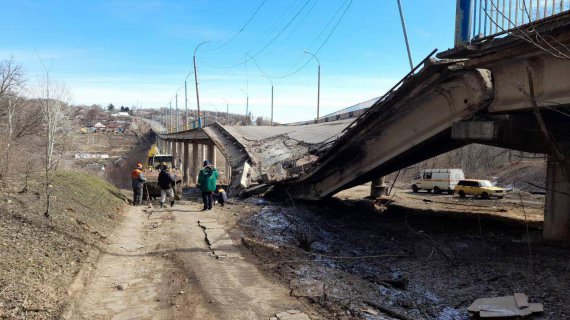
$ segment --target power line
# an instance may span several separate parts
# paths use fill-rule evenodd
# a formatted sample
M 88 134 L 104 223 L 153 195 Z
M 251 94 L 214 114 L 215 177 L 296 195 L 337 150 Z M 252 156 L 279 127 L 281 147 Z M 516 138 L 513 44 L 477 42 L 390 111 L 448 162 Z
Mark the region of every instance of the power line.
M 240 66 L 256 57 L 268 48 L 295 20 L 307 6 L 312 0 L 307 0 L 296 13 L 282 29 L 273 38 L 254 54 L 249 56 L 250 58 L 243 61 L 237 62 L 232 65 L 228 66 L 218 66 L 206 64 L 207 65 L 214 68 L 225 69 L 231 69 Z
M 314 53 L 316 55 L 326 44 L 332 36 L 338 26 L 346 14 L 353 2 L 353 0 L 350 1 L 333 27 L 327 36 L 327 37 Z M 273 76 L 265 72 L 259 65 L 256 60 L 252 58 L 254 63 L 260 72 L 269 77 L 275 79 L 283 79 L 291 76 L 297 73 L 305 67 L 311 60 L 310 57 L 307 61 L 294 71 L 293 71 L 281 76 Z
M 234 35 L 219 46 L 213 49 L 209 50 L 203 50 L 206 52 L 211 52 L 216 51 L 224 47 L 235 39 L 240 34 L 243 32 L 255 17 L 262 7 L 263 7 L 267 0 L 263 0 L 253 13 L 246 22 L 240 29 L 239 31 L 234 34 Z

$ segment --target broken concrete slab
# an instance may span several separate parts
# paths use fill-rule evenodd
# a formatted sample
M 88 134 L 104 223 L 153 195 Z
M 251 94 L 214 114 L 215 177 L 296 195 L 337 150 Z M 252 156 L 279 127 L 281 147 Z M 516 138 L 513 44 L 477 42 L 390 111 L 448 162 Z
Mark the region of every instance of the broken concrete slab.
M 529 307 L 528 298 L 525 294 L 521 293 L 514 293 L 514 297 L 518 308 L 520 309 Z
M 251 168 L 251 167 L 248 162 L 245 162 L 243 166 L 243 169 L 242 174 L 240 180 L 240 186 L 243 188 L 248 188 L 250 183 L 249 175 Z
M 304 313 L 298 310 L 289 310 L 289 311 L 277 313 L 275 317 L 269 318 L 271 319 L 286 320 L 310 320 L 310 318 Z
M 303 279 L 299 280 L 295 279 L 290 282 L 291 295 L 297 297 L 320 297 L 324 295 L 324 283 L 318 280 L 308 279 Z
M 480 318 L 501 318 L 524 317 L 534 313 L 543 312 L 543 306 L 539 303 L 528 303 L 528 297 L 520 292 L 512 296 L 506 296 L 490 298 L 481 298 L 476 300 L 468 307 L 468 311 L 475 313 L 479 313 Z
M 216 221 L 216 219 L 211 219 L 205 218 L 207 219 L 202 219 L 198 220 L 198 224 L 207 223 L 217 222 Z

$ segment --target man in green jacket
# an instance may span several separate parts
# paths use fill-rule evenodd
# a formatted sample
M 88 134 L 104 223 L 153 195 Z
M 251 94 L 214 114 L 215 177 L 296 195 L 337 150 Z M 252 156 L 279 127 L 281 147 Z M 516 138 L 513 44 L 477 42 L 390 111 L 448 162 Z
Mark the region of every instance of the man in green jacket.
M 216 188 L 218 175 L 218 171 L 214 166 L 210 164 L 208 160 L 204 160 L 203 167 L 199 174 L 197 186 L 201 189 L 204 206 L 202 211 L 211 210 L 213 201 L 212 197 L 212 193 Z

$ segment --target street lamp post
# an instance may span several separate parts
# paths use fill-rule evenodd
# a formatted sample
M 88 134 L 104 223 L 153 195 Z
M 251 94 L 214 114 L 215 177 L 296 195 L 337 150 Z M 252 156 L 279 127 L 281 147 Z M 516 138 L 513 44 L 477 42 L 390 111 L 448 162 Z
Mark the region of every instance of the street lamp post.
M 318 64 L 318 86 L 317 105 L 317 122 L 319 118 L 320 100 L 320 75 L 321 65 L 319 60 L 317 56 L 316 55 L 311 53 L 307 50 L 304 50 L 305 53 L 310 55 L 316 59 Z
M 268 76 L 264 75 L 261 75 L 270 81 L 271 85 L 271 114 L 270 125 L 273 126 L 273 117 L 274 111 L 273 113 L 274 107 L 274 86 L 273 82 Z
M 211 41 L 205 41 L 196 46 L 196 47 L 194 51 L 193 60 L 194 69 L 195 81 L 196 92 L 197 106 L 198 126 L 199 127 L 201 127 L 201 117 L 200 108 L 199 95 L 198 82 L 198 78 L 196 62 L 196 53 L 199 47 L 204 44 L 209 42 Z

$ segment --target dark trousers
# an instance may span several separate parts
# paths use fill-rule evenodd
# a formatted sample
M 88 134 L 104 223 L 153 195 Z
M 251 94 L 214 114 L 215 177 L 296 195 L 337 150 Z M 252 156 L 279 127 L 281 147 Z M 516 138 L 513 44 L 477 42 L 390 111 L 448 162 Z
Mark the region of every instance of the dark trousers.
M 143 186 L 142 185 L 139 187 L 133 187 L 133 205 L 141 205 L 142 203 L 143 190 Z
M 204 209 L 211 209 L 212 207 L 212 192 L 202 192 L 202 196 L 204 204 Z

